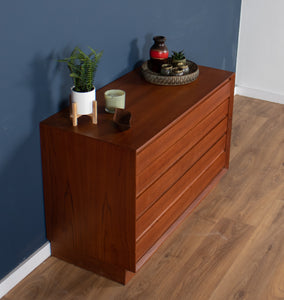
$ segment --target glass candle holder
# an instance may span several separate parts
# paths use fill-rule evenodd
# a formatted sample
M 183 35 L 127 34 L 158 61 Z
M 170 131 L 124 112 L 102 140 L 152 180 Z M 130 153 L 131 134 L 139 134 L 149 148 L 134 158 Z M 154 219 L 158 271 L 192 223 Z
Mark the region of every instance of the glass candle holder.
M 116 89 L 112 89 L 114 90 L 108 90 L 104 93 L 105 101 L 105 111 L 109 113 L 114 113 L 116 108 L 124 109 L 125 107 L 125 91 Z

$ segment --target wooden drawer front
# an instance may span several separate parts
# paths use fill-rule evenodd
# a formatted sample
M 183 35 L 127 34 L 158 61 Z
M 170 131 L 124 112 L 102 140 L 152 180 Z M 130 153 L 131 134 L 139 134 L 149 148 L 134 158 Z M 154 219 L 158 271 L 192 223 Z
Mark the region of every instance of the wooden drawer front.
M 136 163 L 136 169 L 138 175 L 141 172 L 152 162 L 156 159 L 167 149 L 174 144 L 187 133 L 187 132 L 201 121 L 216 108 L 226 99 L 230 97 L 230 80 L 226 84 L 219 89 L 212 95 L 188 112 L 182 119 L 178 121 L 170 128 L 168 128 L 166 132 L 156 138 L 140 152 L 138 153 Z
M 193 164 L 201 158 L 203 154 L 207 152 L 225 133 L 227 129 L 227 118 L 225 118 L 198 143 L 183 156 L 169 169 L 160 177 L 147 189 L 137 198 L 136 203 L 136 217 L 137 219 L 155 202 L 161 197 L 163 193 L 171 187 L 179 178 L 183 176 L 186 171 L 193 166 Z
M 178 200 L 174 202 L 174 203 L 151 227 L 136 243 L 136 261 L 138 261 L 158 240 L 177 219 L 188 207 L 218 174 L 225 166 L 225 160 L 226 156 L 223 151 L 212 163 L 207 169 L 196 178 L 188 188 L 185 193 L 180 196 Z
M 212 112 L 203 120 L 190 130 L 180 139 L 174 144 L 165 151 L 148 166 L 136 177 L 136 195 L 138 196 L 144 191 L 160 176 L 173 164 L 199 141 L 222 120 L 225 118 L 228 112 L 228 98 Z M 163 145 L 161 148 L 165 149 Z
M 136 240 L 139 240 L 153 225 L 166 212 L 186 191 L 196 180 L 215 160 L 220 154 L 224 152 L 226 140 L 226 134 L 207 152 L 178 180 L 175 184 L 154 203 L 136 222 Z

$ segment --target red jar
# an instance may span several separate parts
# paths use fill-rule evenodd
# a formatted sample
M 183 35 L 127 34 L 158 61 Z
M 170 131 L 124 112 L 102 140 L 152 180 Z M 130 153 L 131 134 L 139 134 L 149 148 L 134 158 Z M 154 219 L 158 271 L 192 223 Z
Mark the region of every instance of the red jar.
M 167 63 L 168 61 L 169 52 L 165 44 L 166 38 L 163 36 L 156 36 L 152 39 L 154 40 L 154 44 L 150 49 L 150 56 L 149 67 L 152 71 L 160 73 L 161 69 L 161 65 Z

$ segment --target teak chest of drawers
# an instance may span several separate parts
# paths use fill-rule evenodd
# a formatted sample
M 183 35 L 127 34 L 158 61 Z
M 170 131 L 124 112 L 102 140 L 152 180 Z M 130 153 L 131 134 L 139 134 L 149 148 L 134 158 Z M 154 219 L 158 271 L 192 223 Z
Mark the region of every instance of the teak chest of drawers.
M 73 127 L 66 109 L 41 122 L 40 127 L 47 236 L 51 243 L 52 255 L 125 284 L 153 253 L 167 236 L 192 210 L 219 180 L 228 167 L 232 118 L 234 83 L 234 73 L 200 66 L 200 74 L 198 79 L 192 83 L 182 86 L 155 86 L 144 81 L 137 69 L 97 91 L 97 98 L 99 107 L 98 125 L 93 125 L 88 117 L 80 117 L 78 127 Z M 132 128 L 121 133 L 113 126 L 112 115 L 104 112 L 103 92 L 108 89 L 122 89 L 126 91 L 126 107 L 132 114 Z

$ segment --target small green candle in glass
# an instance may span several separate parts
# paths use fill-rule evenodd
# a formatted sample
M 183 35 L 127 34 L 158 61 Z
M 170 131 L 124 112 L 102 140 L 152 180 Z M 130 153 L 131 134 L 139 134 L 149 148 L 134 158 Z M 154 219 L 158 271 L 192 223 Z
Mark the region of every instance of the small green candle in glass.
M 117 89 L 112 89 L 114 90 L 108 90 L 104 93 L 105 101 L 105 111 L 109 113 L 114 113 L 116 108 L 124 109 L 125 107 L 125 91 Z

